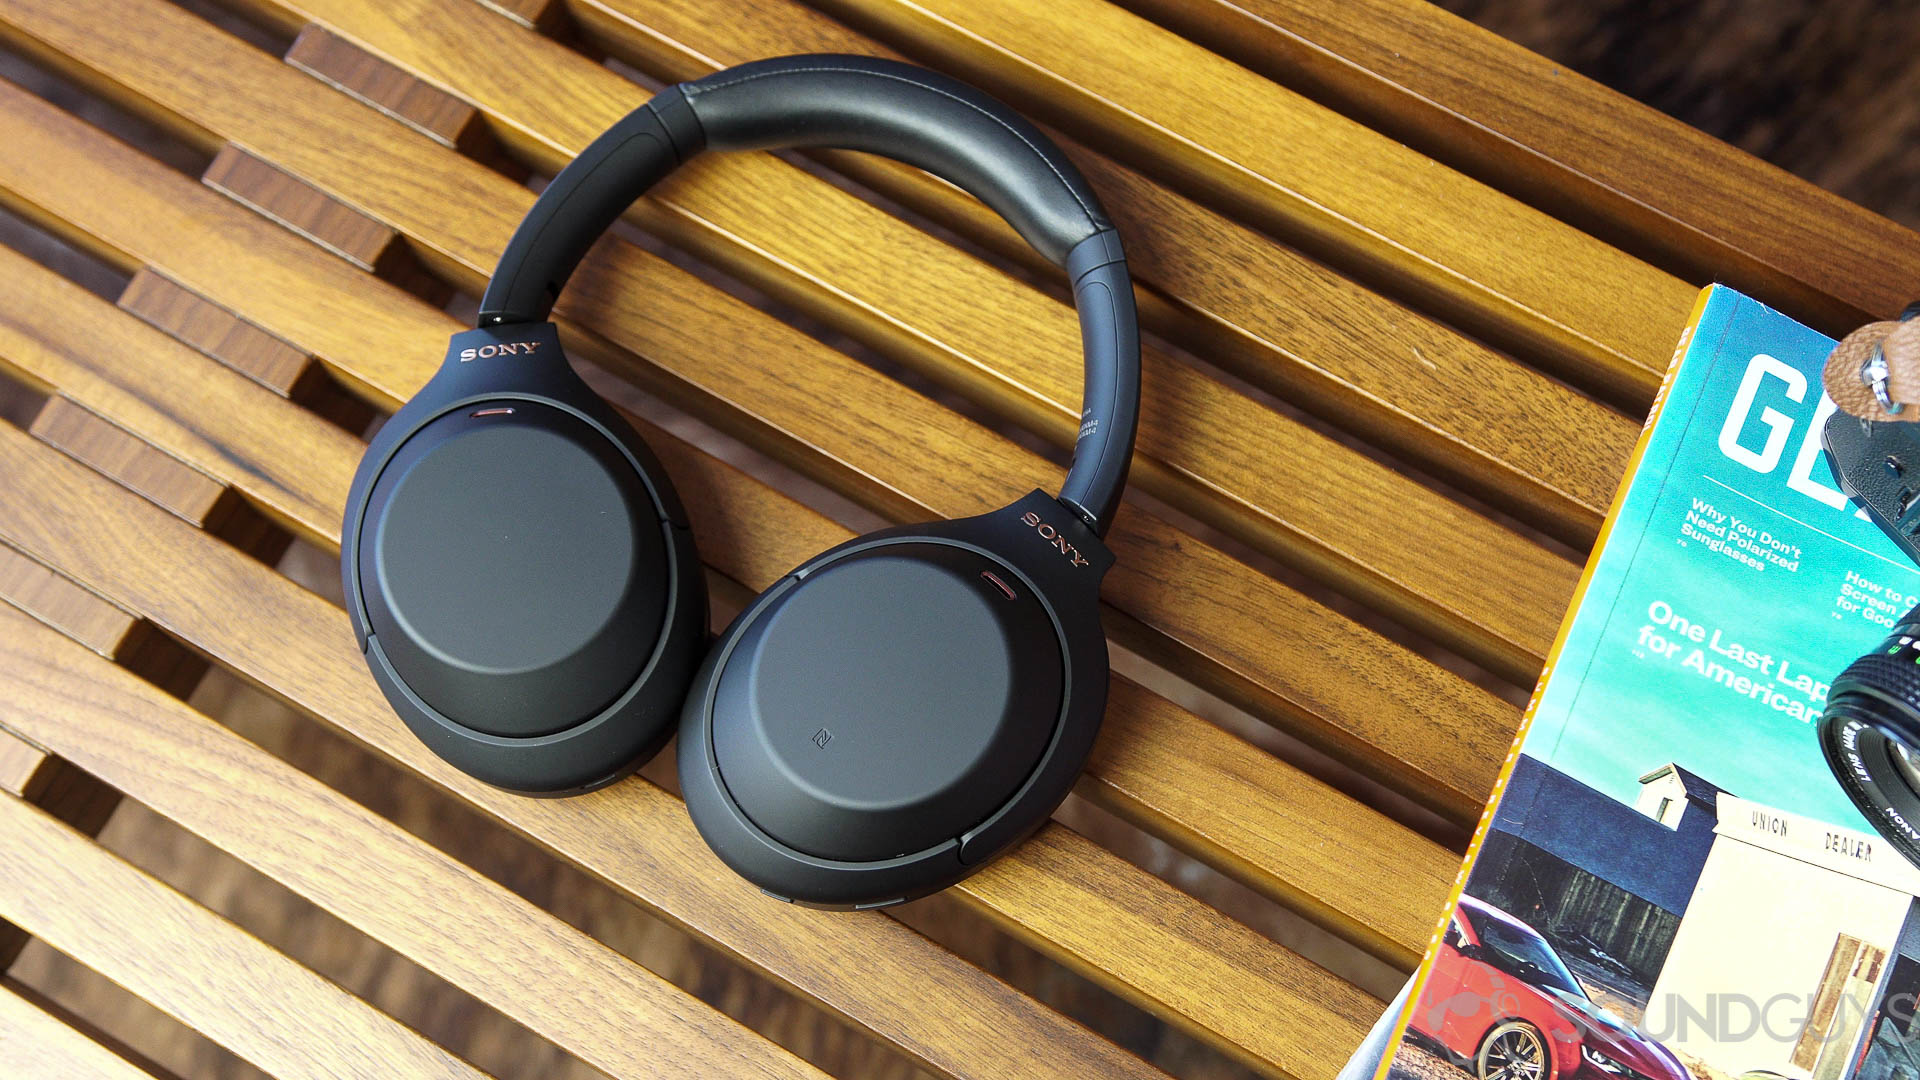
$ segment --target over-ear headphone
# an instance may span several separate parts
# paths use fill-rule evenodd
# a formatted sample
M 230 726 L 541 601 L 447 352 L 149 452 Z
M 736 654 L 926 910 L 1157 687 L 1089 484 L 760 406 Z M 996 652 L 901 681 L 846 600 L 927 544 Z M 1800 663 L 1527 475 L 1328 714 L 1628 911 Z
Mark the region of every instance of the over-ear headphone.
M 663 745 L 679 716 L 679 777 L 693 821 L 715 852 L 742 875 L 776 897 L 826 907 L 876 907 L 932 892 L 961 878 L 1037 827 L 1065 797 L 1089 753 L 1103 713 L 1110 671 L 1097 606 L 1099 583 L 1114 559 L 1101 541 L 1124 489 L 1138 415 L 1139 351 L 1133 296 L 1119 239 L 1082 175 L 1042 132 L 997 102 L 960 82 L 909 65 L 865 57 L 812 54 L 751 63 L 667 89 L 600 136 L 554 178 L 516 231 L 482 300 L 478 328 L 454 335 L 442 368 L 375 436 L 353 481 L 344 527 L 342 561 L 349 613 L 376 681 L 407 725 L 442 758 L 489 783 L 532 794 L 586 791 L 625 775 Z M 751 602 L 701 659 L 707 609 L 700 568 L 678 496 L 636 433 L 570 370 L 548 314 L 562 286 L 592 242 L 650 187 L 701 149 L 846 148 L 887 155 L 949 179 L 993 207 L 1071 279 L 1085 349 L 1085 412 L 1065 485 L 1057 498 L 1036 491 L 989 515 L 876 531 L 810 559 Z

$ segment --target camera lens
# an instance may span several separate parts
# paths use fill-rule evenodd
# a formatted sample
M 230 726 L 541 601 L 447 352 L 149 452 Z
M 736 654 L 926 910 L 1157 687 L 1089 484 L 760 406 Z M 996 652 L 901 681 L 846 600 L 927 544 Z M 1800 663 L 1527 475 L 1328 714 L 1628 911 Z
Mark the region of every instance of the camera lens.
M 1903 743 L 1891 742 L 1893 762 L 1901 778 L 1912 791 L 1920 792 L 1920 764 L 1916 764 L 1915 751 Z
M 1901 619 L 1879 648 L 1855 661 L 1832 683 L 1828 706 L 1819 724 L 1819 738 L 1828 763 L 1844 790 L 1878 832 L 1911 862 L 1920 865 L 1920 606 Z

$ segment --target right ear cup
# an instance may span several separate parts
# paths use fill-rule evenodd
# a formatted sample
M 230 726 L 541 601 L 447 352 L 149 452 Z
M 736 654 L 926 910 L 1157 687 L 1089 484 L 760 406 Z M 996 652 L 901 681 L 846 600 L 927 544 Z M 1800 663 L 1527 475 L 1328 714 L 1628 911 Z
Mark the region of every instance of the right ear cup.
M 1078 777 L 1100 725 L 1110 672 L 1099 615 L 1098 584 L 1113 560 L 1103 543 L 1061 503 L 1037 490 L 1011 506 L 977 517 L 892 528 L 857 538 L 807 561 L 750 603 L 714 645 L 687 696 L 678 745 L 679 777 L 689 813 L 706 842 L 727 865 L 776 898 L 827 908 L 875 908 L 910 900 L 951 884 L 993 859 L 1046 820 Z
M 664 474 L 633 430 L 573 376 L 550 324 L 473 331 L 456 336 L 446 368 L 381 431 L 362 463 L 347 516 L 343 561 L 351 612 L 373 673 L 400 716 L 439 756 L 490 783 L 522 792 L 556 794 L 593 788 L 626 774 L 664 745 L 705 637 L 705 595 L 693 543 Z

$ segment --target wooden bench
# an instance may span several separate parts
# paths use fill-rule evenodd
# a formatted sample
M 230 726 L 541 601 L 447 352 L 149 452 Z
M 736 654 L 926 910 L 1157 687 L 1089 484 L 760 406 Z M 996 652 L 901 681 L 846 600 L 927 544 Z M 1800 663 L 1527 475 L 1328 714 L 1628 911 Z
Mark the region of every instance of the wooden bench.
M 92 288 L 1 246 L 0 372 L 21 387 L 0 441 L 0 968 L 39 942 L 273 1076 L 474 1076 L 478 1070 L 416 1031 L 419 1013 L 371 1004 L 99 837 L 118 806 L 164 820 L 510 1022 L 556 1056 L 616 1077 L 814 1075 L 820 1036 L 755 1029 L 545 904 L 522 896 L 463 830 L 510 845 L 647 914 L 726 968 L 893 1063 L 949 1077 L 1102 1077 L 1238 1069 L 1301 1080 L 1330 1079 L 1421 951 L 1698 286 L 1726 279 L 1831 333 L 1920 294 L 1920 246 L 1913 235 L 1414 0 L 814 0 L 222 0 L 232 12 L 159 0 L 0 0 L 0 47 L 48 74 L 0 86 L 0 207 L 110 268 Z M 903 56 L 965 77 L 1055 128 L 1109 204 L 1129 246 L 1147 341 L 1141 439 L 1104 596 L 1118 673 L 1097 754 L 1061 820 L 950 894 L 888 913 L 823 914 L 766 901 L 708 855 L 676 799 L 669 761 L 595 795 L 551 802 L 506 795 L 452 772 L 409 737 L 370 683 L 329 583 L 344 495 L 368 425 L 427 379 L 544 176 L 660 85 L 761 56 L 815 49 Z M 1061 282 L 991 213 L 924 173 L 853 154 L 703 158 L 638 206 L 585 263 L 558 311 L 571 352 L 639 424 L 686 494 L 720 614 L 859 525 L 976 513 L 1053 481 L 1077 425 L 1080 351 Z M 14 974 L 0 982 L 0 1076 L 176 1073 Z M 215 682 L 279 703 L 327 752 L 299 758 L 264 730 L 235 731 L 206 700 Z M 461 827 L 396 817 L 379 792 L 398 783 Z M 1061 1005 L 1061 979 L 1100 994 L 1100 1009 Z

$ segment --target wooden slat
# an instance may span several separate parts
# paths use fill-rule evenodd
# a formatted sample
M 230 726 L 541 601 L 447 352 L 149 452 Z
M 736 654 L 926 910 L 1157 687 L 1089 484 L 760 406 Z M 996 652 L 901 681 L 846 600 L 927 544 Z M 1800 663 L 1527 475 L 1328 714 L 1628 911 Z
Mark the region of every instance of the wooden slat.
M 1445 850 L 1157 697 L 1118 679 L 1085 794 L 1394 963 L 1409 966 L 1426 938 L 1431 908 L 1443 897 L 1454 859 Z M 31 373 L 60 392 L 74 394 L 185 457 L 191 456 L 252 497 L 285 498 L 285 481 L 304 489 L 306 536 L 326 550 L 337 551 L 341 503 L 361 445 L 168 341 L 148 342 L 146 331 L 89 294 L 25 259 L 0 249 L 0 274 L 11 282 L 33 322 L 23 326 L 0 317 L 0 359 L 16 344 L 40 362 Z M 706 493 L 691 505 L 706 562 L 753 590 L 767 586 L 803 557 L 849 538 L 849 534 L 727 468 L 642 424 L 683 490 Z M 107 357 L 115 357 L 112 385 L 91 376 Z M 1381 875 L 1391 875 L 1395 890 L 1380 890 Z M 765 550 L 738 551 L 741 538 Z
M 1354 113 L 1438 160 L 1448 161 L 1543 206 L 1599 221 L 1633 246 L 1685 267 L 1696 280 L 1722 279 L 1834 334 L 1848 332 L 1868 317 L 1887 318 L 1920 293 L 1920 235 L 1422 0 L 1354 0 L 1334 6 L 1302 0 L 1119 0 L 1220 53 Z
M 1044 5 L 1007 0 L 825 0 L 819 6 L 863 25 L 914 55 L 936 59 L 1038 115 L 1235 215 L 1439 308 L 1460 324 L 1518 344 L 1579 380 L 1626 399 L 1651 397 L 1698 288 L 1650 266 L 1103 0 L 1064 0 Z
M 1139 621 L 1114 624 L 1127 639 L 1269 717 L 1284 716 L 1306 737 L 1361 767 L 1400 781 L 1463 819 L 1476 813 L 1515 718 L 1511 707 L 1144 514 L 1129 512 L 1114 540 L 1124 559 L 1108 583 L 1107 598 Z M 232 208 L 36 100 L 0 86 L 0 131 L 32 151 L 0 160 L 0 188 L 20 211 L 125 265 L 151 265 L 325 360 L 337 375 L 377 400 L 396 402 L 418 386 L 447 326 L 444 317 L 399 303 L 365 277 L 233 215 Z M 1051 484 L 1055 474 L 1038 459 L 941 409 L 801 334 L 628 245 L 607 245 L 582 275 L 581 295 L 590 297 L 603 262 L 618 260 L 636 297 L 697 296 L 688 309 L 666 310 L 647 304 L 628 327 L 606 326 L 627 348 L 673 364 L 684 402 L 706 394 L 778 394 L 770 407 L 752 399 L 747 414 L 808 421 L 807 443 L 787 437 L 789 449 L 822 446 L 835 456 L 800 455 L 801 467 L 856 473 L 885 469 L 887 506 L 899 516 L 923 516 L 929 508 L 900 494 L 898 484 L 917 485 L 914 496 L 952 513 L 978 513 L 1010 495 L 1008 477 Z M 925 433 L 945 429 L 970 440 L 938 471 L 934 460 L 905 467 L 895 449 L 908 444 L 941 449 Z M 466 213 L 497 216 L 501 240 L 511 228 L 512 200 L 527 193 L 511 188 L 499 194 L 509 209 L 476 202 Z M 570 348 L 631 368 L 631 359 L 576 330 Z M 336 146 L 353 146 L 357 130 L 391 122 L 343 101 L 361 121 L 339 131 Z M 811 385 L 796 387 L 789 369 L 805 357 Z M 64 180 L 75 172 L 98 179 L 81 189 Z M 863 415 L 874 431 L 848 424 L 849 414 Z M 829 392 L 829 380 L 845 380 L 848 390 Z M 418 178 L 393 182 L 414 190 Z
M 955 1075 L 1119 1075 L 1138 1068 L 1115 1049 L 1028 1002 L 878 913 L 866 919 L 775 904 L 723 870 L 697 836 L 678 801 L 645 781 L 632 781 L 570 800 L 530 800 L 490 788 L 435 760 L 390 713 L 361 662 L 342 614 L 324 601 L 7 428 L 0 428 L 0 537 L 124 601 L 292 706 L 328 722 L 519 830 L 630 896 L 923 1060 Z M 953 894 L 976 908 L 1019 912 L 1018 932 L 1047 953 L 1079 967 L 1128 999 L 1274 1075 L 1328 1078 L 1380 1007 L 1377 1000 L 1053 824 L 997 864 L 993 875 L 963 882 Z M 1094 932 L 1074 894 L 1093 889 L 1111 920 Z M 1051 1047 L 1045 1062 L 1024 1052 L 1032 1044 Z M 913 1002 L 940 1002 L 935 1014 L 906 1007 Z M 917 986 L 921 995 L 903 1003 L 900 987 Z M 1020 897 L 1053 898 L 1028 909 Z
M 530 28 L 552 33 L 565 25 L 564 0 L 476 0 L 480 3 Z
M 153 1076 L 4 986 L 0 986 L 0 1075 L 48 1080 L 153 1080 Z
M 450 294 L 444 285 L 421 268 L 403 239 L 395 231 L 344 202 L 293 177 L 232 144 L 221 147 L 201 177 L 204 182 L 355 264 L 440 303 Z
M 0 795 L 0 916 L 106 976 L 265 1070 L 285 1078 L 482 1077 L 480 1073 L 364 1003 L 15 796 Z
M 230 145 L 221 148 L 203 175 L 204 182 L 263 213 L 365 269 L 373 270 L 399 240 L 394 231 L 282 172 L 249 153 Z
M 38 786 L 39 778 L 52 760 L 47 752 L 0 729 L 0 791 L 22 796 L 31 787 Z M 16 927 L 0 921 L 0 975 L 4 975 L 31 940 L 30 936 Z M 0 555 L 11 555 L 17 559 L 25 558 L 0 547 Z M 0 1053 L 4 1053 L 4 1046 L 0 1044 Z
M 104 656 L 116 655 L 133 634 L 137 619 L 10 548 L 0 545 L 0 595 L 67 633 Z
M 1316 574 L 1525 684 L 1531 682 L 1553 633 L 1541 597 L 1570 594 L 1573 565 L 1323 435 L 1241 397 L 1174 356 L 1150 356 L 1135 482 L 1180 508 Z M 831 320 L 1063 444 L 1078 430 L 1078 334 L 1068 307 L 768 155 L 734 155 L 698 161 L 635 208 L 640 219 L 816 315 Z M 445 161 L 261 74 L 246 74 L 247 93 L 202 79 L 186 80 L 152 42 L 161 39 L 206 58 L 206 69 L 238 72 L 244 61 L 187 19 L 134 5 L 118 23 L 137 22 L 144 32 L 111 44 L 46 14 L 10 16 L 18 32 L 54 45 L 73 62 L 249 146 L 316 184 L 354 191 L 368 210 L 381 198 L 380 214 L 471 287 L 492 267 L 526 196 L 502 192 L 462 205 L 457 194 L 498 178 L 468 179 L 464 162 Z M 555 154 L 576 149 L 646 95 L 643 89 L 506 23 L 478 24 L 463 5 L 428 0 L 380 6 L 353 0 L 299 0 L 298 10 L 328 14 L 330 26 L 385 53 L 413 73 L 457 87 L 495 118 L 505 137 Z M 1421 558 L 1408 558 L 1365 526 L 1373 509 L 1387 504 L 1426 524 Z M 695 304 L 704 287 L 688 276 L 667 292 L 658 274 L 624 281 L 663 320 L 689 322 L 676 303 Z M 544 56 L 538 87 L 523 69 L 467 62 L 473 52 Z M 370 168 L 411 160 L 409 176 L 372 181 Z M 1514 569 L 1496 578 L 1466 568 L 1489 556 Z M 422 169 L 447 175 L 427 185 L 448 197 L 420 198 Z M 917 268 L 902 276 L 876 250 Z M 357 143 L 367 148 L 350 156 L 323 149 Z M 284 107 L 260 108 L 266 87 Z M 510 219 L 496 226 L 475 220 L 477 213 Z M 789 360 L 776 379 L 791 381 Z
M 144 267 L 135 273 L 117 302 L 126 310 L 283 395 L 289 395 L 308 368 L 311 359 L 298 350 Z
M 47 759 L 47 751 L 12 736 L 0 732 L 0 790 L 22 795 L 35 774 Z
M 1632 422 L 1549 381 L 1532 370 L 1367 289 L 1217 213 L 1084 147 L 1070 146 L 1125 238 L 1143 325 L 1188 346 L 1241 377 L 1364 434 L 1575 544 L 1590 543 L 1634 439 Z M 888 55 L 892 52 L 793 0 L 760 0 L 751 19 L 716 21 L 702 0 L 576 0 L 574 11 L 596 43 L 667 81 L 699 77 L 725 66 L 790 51 L 828 51 Z M 826 154 L 833 167 L 1049 278 L 1056 271 L 985 206 L 917 170 L 862 154 Z M 1458 392 L 1468 384 L 1484 388 L 1478 395 Z
M 88 836 L 99 833 L 119 796 L 85 773 L 40 746 L 0 730 L 0 789 L 36 806 Z M 0 604 L 0 618 L 12 623 L 39 625 L 15 609 Z
M 29 430 L 36 437 L 86 463 L 188 521 L 201 525 L 206 524 L 225 488 L 179 460 L 161 452 L 64 397 L 51 397 Z
M 287 538 L 260 515 L 250 512 L 227 487 L 196 468 L 60 394 L 52 396 L 29 427 L 32 435 L 85 463 L 191 523 L 219 533 L 235 545 L 268 562 L 276 561 L 284 550 Z M 179 673 L 189 689 L 198 674 Z M 157 655 L 142 662 L 166 665 Z
M 107 664 L 23 615 L 0 610 L 0 649 L 6 656 L 0 723 L 45 746 L 587 1062 L 613 1076 L 816 1077 L 818 1072 L 711 1008 L 189 708 L 120 668 Z M 388 885 L 406 882 L 404 897 Z
M 477 110 L 440 90 L 428 85 L 318 25 L 304 27 L 285 55 L 285 61 L 322 79 L 399 119 L 447 146 L 474 155 L 490 137 Z
M 119 793 L 49 752 L 0 729 L 0 790 L 34 805 L 87 836 L 96 836 L 105 825 L 119 803 Z M 5 974 L 32 938 L 18 927 L 0 920 L 0 974 Z M 0 619 L 25 622 L 30 620 L 12 608 L 0 603 Z
M 271 517 L 308 539 L 336 545 L 345 491 L 362 446 L 358 440 L 110 305 L 9 249 L 0 247 L 0 276 L 20 287 L 24 302 L 0 312 L 0 364 L 73 399 L 200 471 L 194 475 L 231 485 Z

